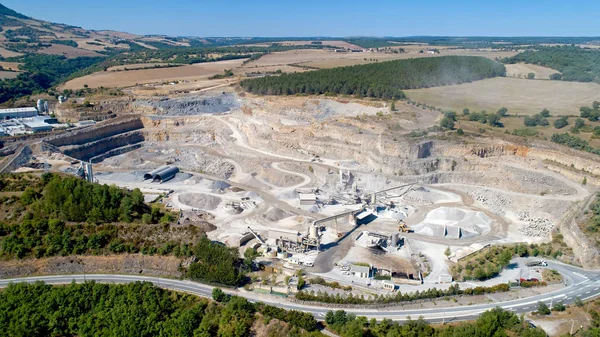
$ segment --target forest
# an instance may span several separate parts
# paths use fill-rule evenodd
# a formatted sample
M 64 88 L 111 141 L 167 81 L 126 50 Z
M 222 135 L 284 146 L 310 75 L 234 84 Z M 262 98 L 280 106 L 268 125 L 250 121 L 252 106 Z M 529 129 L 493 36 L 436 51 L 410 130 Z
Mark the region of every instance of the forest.
M 319 70 L 303 73 L 285 74 L 277 76 L 243 80 L 240 84 L 245 90 L 256 94 L 279 95 L 286 95 L 305 94 L 309 95 L 328 94 L 338 94 L 389 99 L 399 99 L 406 98 L 402 89 L 413 89 L 469 82 L 499 76 L 505 76 L 506 70 L 504 66 L 486 58 L 465 56 L 444 56 L 446 57 L 406 59 L 370 64 Z
M 222 303 L 201 299 L 192 295 L 178 293 L 157 288 L 150 283 L 133 283 L 122 285 L 99 284 L 94 282 L 55 287 L 40 282 L 33 284 L 13 284 L 0 292 L 0 336 L 180 336 L 203 336 L 238 337 L 251 335 L 253 325 L 267 324 L 271 319 L 279 320 L 274 328 L 276 335 L 284 330 L 287 336 L 323 336 L 316 330 L 317 324 L 313 316 L 297 311 L 287 311 L 262 304 L 254 304 L 241 297 L 232 296 Z
M 19 68 L 24 71 L 13 79 L 8 79 L 0 80 L 0 104 L 9 100 L 33 94 L 34 93 L 44 91 L 76 74 L 80 76 L 84 75 L 83 70 L 102 61 L 104 58 L 94 57 L 84 57 L 69 59 L 63 56 L 36 54 L 31 54 L 12 60 L 18 62 L 24 62 Z
M 502 61 L 509 64 L 522 63 L 536 64 L 554 69 L 562 73 L 552 75 L 551 79 L 558 80 L 584 82 L 593 82 L 600 83 L 600 50 L 582 48 L 575 46 L 566 46 L 546 47 L 536 46 L 534 50 L 529 50 L 509 58 L 503 59 Z

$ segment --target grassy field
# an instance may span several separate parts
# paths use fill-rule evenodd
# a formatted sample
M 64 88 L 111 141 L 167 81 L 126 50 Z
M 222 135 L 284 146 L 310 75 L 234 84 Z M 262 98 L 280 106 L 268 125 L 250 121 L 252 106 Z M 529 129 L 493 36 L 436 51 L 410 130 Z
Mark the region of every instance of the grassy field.
M 505 65 L 507 70 L 507 76 L 512 77 L 523 78 L 527 78 L 528 73 L 535 73 L 535 79 L 549 79 L 549 75 L 556 73 L 561 73 L 554 69 L 532 64 L 525 64 L 521 63 L 519 64 L 509 64 Z
M 97 88 L 101 86 L 108 87 L 123 87 L 132 86 L 138 84 L 165 82 L 180 80 L 192 81 L 199 80 L 204 80 L 213 75 L 222 73 L 224 69 L 239 67 L 244 60 L 240 59 L 238 60 L 232 60 L 202 63 L 172 68 L 144 69 L 128 71 L 114 72 L 99 72 L 86 76 L 74 79 L 64 84 L 60 89 L 82 89 L 86 83 L 91 88 Z
M 4 70 L 8 70 L 19 71 L 19 67 L 21 64 L 22 63 L 14 62 L 0 62 L 0 68 L 1 66 Z
M 553 115 L 578 115 L 580 106 L 588 106 L 595 100 L 600 100 L 600 85 L 592 83 L 584 83 L 538 80 L 530 80 L 511 78 L 495 78 L 465 84 L 404 91 L 410 99 L 445 109 L 452 109 L 459 112 L 468 107 L 472 111 L 485 110 L 489 112 L 496 111 L 503 106 L 508 108 L 510 114 L 532 115 L 538 113 L 545 108 L 549 109 Z

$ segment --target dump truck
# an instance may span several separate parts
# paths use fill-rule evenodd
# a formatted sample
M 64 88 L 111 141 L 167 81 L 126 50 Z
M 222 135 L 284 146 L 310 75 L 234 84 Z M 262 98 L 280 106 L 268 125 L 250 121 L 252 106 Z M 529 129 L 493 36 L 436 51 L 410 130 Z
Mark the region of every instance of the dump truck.
M 399 220 L 398 223 L 398 231 L 404 233 L 409 233 L 413 231 L 403 222 L 404 221 Z

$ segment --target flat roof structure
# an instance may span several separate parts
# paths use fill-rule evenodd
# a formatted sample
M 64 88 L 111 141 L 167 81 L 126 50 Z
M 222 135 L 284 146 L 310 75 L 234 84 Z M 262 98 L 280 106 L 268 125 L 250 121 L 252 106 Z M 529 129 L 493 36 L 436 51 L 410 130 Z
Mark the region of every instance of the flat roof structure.
M 27 108 L 18 108 L 4 109 L 0 109 L 0 117 L 1 119 L 12 118 L 19 118 L 37 116 L 38 112 L 36 108 L 34 107 L 31 107 Z

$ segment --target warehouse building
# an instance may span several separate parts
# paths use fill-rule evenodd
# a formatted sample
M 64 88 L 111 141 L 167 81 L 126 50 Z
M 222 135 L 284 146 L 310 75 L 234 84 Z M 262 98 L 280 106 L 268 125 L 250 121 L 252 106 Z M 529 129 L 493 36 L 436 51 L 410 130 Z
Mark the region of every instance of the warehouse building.
M 21 118 L 31 117 L 36 116 L 38 115 L 38 111 L 35 107 L 31 107 L 29 108 L 18 108 L 4 109 L 0 109 L 0 119 Z

